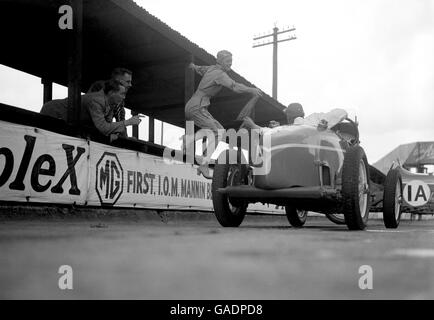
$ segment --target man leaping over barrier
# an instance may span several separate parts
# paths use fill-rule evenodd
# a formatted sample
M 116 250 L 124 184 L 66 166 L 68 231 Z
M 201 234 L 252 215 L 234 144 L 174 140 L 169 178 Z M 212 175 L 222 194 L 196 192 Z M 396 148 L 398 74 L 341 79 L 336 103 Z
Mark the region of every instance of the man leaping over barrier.
M 196 91 L 187 103 L 185 107 L 185 113 L 186 121 L 194 121 L 195 125 L 203 129 L 208 129 L 212 130 L 215 136 L 215 147 L 217 147 L 219 140 L 218 130 L 225 129 L 209 112 L 208 108 L 210 104 L 210 99 L 216 95 L 224 87 L 228 88 L 237 93 L 249 93 L 253 95 L 247 104 L 245 108 L 249 109 L 255 105 L 262 93 L 258 88 L 248 87 L 235 81 L 229 77 L 227 73 L 230 69 L 232 64 L 232 55 L 229 51 L 224 50 L 217 52 L 217 61 L 216 65 L 208 66 L 197 66 L 192 63 L 188 66 L 203 77 L 202 78 Z M 211 158 L 211 152 L 206 153 L 206 149 L 210 147 L 209 143 L 203 151 L 206 155 L 198 169 L 198 175 L 203 174 L 204 177 L 211 178 L 208 165 Z

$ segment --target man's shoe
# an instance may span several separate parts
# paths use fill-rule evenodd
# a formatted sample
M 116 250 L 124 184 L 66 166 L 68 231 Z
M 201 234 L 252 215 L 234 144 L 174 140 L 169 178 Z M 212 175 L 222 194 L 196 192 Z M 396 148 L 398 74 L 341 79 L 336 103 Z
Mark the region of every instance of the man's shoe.
M 200 165 L 197 169 L 197 175 L 201 175 L 201 174 L 207 179 L 212 179 L 212 175 L 210 173 L 209 167 L 206 165 Z

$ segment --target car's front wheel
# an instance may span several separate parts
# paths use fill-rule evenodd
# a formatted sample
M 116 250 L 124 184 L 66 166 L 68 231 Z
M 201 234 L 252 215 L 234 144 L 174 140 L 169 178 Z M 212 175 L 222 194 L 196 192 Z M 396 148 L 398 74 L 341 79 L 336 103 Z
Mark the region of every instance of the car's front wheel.
M 393 169 L 388 172 L 385 182 L 384 186 L 383 203 L 383 220 L 386 228 L 397 228 L 400 222 L 401 214 L 402 192 L 403 194 L 402 185 L 402 180 L 400 172 L 398 169 Z
M 304 210 L 300 210 L 290 205 L 286 205 L 285 208 L 287 218 L 291 226 L 297 228 L 303 227 L 307 219 L 308 211 Z
M 369 216 L 370 204 L 371 200 L 369 192 L 370 191 L 369 172 L 368 162 L 364 150 L 359 146 L 357 145 L 353 147 L 350 147 L 346 152 L 343 165 L 342 178 L 342 189 L 343 211 L 345 219 L 345 222 L 350 230 L 365 230 Z
M 246 165 L 232 164 L 216 164 L 214 170 L 212 184 L 212 192 L 214 212 L 219 223 L 224 227 L 238 227 L 242 222 L 245 216 L 248 204 L 244 201 L 230 197 L 226 194 L 222 194 L 216 191 L 220 188 L 224 188 L 228 186 L 234 186 L 246 183 L 247 175 Z M 225 159 L 229 159 L 228 155 Z

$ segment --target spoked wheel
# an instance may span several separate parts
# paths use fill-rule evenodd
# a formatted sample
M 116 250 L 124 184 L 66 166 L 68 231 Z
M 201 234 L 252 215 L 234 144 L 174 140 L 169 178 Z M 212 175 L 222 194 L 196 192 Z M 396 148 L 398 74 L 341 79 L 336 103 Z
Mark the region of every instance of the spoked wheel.
M 402 213 L 401 209 L 403 189 L 402 186 L 402 180 L 400 172 L 397 168 L 389 171 L 386 177 L 384 190 L 383 201 L 383 220 L 386 228 L 397 228 L 400 222 L 401 214 Z
M 363 149 L 358 145 L 349 148 L 346 153 L 343 166 L 342 179 L 343 212 L 345 217 L 345 222 L 350 230 L 363 230 L 366 228 L 369 215 L 371 200 L 369 193 L 370 188 L 369 175 L 369 168 L 366 156 Z
M 330 214 L 326 214 L 326 216 L 329 220 L 338 225 L 345 225 L 345 218 L 343 214 L 338 214 L 332 213 Z
M 214 212 L 217 219 L 223 227 L 238 227 L 242 222 L 245 216 L 248 204 L 245 201 L 230 197 L 226 194 L 217 193 L 218 188 L 224 188 L 228 186 L 234 186 L 244 184 L 247 182 L 247 165 L 229 164 L 216 164 L 214 170 L 212 185 L 212 192 Z
M 307 219 L 308 212 L 309 211 L 296 209 L 294 206 L 288 205 L 285 208 L 287 218 L 291 226 L 298 228 L 303 227 Z

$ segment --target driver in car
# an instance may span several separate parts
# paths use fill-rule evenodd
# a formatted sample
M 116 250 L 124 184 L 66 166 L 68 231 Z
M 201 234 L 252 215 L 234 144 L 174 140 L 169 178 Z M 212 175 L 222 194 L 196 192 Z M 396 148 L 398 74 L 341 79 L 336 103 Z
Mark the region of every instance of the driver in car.
M 304 118 L 305 114 L 302 105 L 299 103 L 292 103 L 283 111 L 286 115 L 287 121 L 288 126 L 294 124 L 295 119 L 300 118 Z M 279 122 L 273 120 L 269 122 L 268 128 L 259 126 L 248 116 L 243 116 L 243 124 L 240 126 L 249 129 L 259 129 L 262 134 L 270 128 L 274 128 L 280 126 Z

